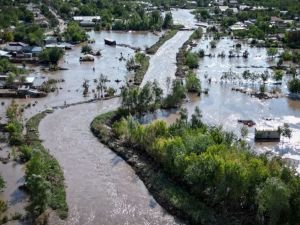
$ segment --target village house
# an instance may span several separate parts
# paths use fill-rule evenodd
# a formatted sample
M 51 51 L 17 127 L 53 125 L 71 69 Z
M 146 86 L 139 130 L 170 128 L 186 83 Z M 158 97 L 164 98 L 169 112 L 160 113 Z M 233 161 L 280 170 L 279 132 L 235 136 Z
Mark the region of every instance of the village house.
M 38 57 L 38 55 L 42 52 L 43 48 L 38 46 L 28 46 L 23 49 L 23 53 L 30 54 L 32 58 L 33 57 Z
M 238 8 L 242 11 L 248 10 L 251 9 L 251 6 L 245 5 L 239 5 Z
M 9 52 L 1 50 L 0 51 L 0 59 L 6 58 L 10 58 L 11 56 L 9 53 Z
M 9 52 L 11 53 L 16 52 L 14 53 L 22 52 L 23 49 L 28 46 L 28 45 L 22 42 L 8 42 L 5 47 L 4 49 Z
M 100 16 L 75 16 L 74 15 L 73 20 L 79 23 L 81 25 L 79 26 L 84 26 L 88 27 L 93 26 L 102 19 L 101 18 Z
M 281 29 L 283 29 L 288 27 L 294 22 L 291 20 L 284 20 L 278 17 L 274 16 L 272 16 L 270 20 L 270 24 L 273 26 L 275 26 Z
M 234 32 L 235 31 L 240 31 L 248 29 L 247 28 L 247 26 L 242 22 L 238 22 L 233 25 L 229 27 L 230 31 Z
M 225 13 L 229 8 L 228 6 L 218 6 L 218 8 L 221 13 Z
M 276 141 L 280 141 L 280 132 L 278 127 L 268 127 L 260 126 L 255 128 L 255 141 L 269 141 L 267 142 Z
M 223 6 L 224 4 L 224 0 L 215 0 L 215 5 Z
M 229 0 L 228 5 L 231 7 L 237 7 L 239 4 L 237 0 Z
M 44 38 L 44 40 L 43 40 L 45 45 L 53 44 L 57 44 L 57 41 L 58 43 L 57 37 L 51 36 L 46 36 L 48 37 Z

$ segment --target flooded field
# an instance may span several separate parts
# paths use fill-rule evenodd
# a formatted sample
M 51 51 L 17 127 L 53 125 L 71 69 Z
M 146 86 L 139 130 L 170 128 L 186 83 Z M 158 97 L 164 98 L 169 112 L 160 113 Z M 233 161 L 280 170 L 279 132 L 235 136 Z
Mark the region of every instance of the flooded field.
M 28 203 L 28 197 L 25 192 L 19 189 L 19 186 L 23 185 L 25 181 L 24 176 L 24 167 L 20 165 L 14 161 L 11 161 L 6 164 L 0 163 L 0 173 L 3 178 L 6 182 L 4 191 L 0 193 L 0 199 L 4 199 L 7 203 L 8 209 L 4 215 L 5 215 L 9 218 L 17 213 L 24 215 L 26 214 L 25 207 Z M 0 143 L 0 157 L 4 158 L 8 156 L 10 149 L 6 144 Z M 19 224 L 18 222 L 14 224 Z
M 118 104 L 113 100 L 103 104 L 93 103 L 88 106 L 81 105 L 65 110 L 60 110 L 45 119 L 41 125 L 41 135 L 50 151 L 58 160 L 64 169 L 66 179 L 68 203 L 70 207 L 70 217 L 66 223 L 53 218 L 52 224 L 92 224 L 98 223 L 103 224 L 177 224 L 173 217 L 169 216 L 155 201 L 148 192 L 143 184 L 136 176 L 131 168 L 122 160 L 98 142 L 89 131 L 89 124 L 94 117 L 102 112 L 116 108 Z M 102 72 L 110 81 L 106 86 L 119 89 L 126 81 L 129 74 L 126 69 L 126 59 L 132 58 L 134 51 L 130 48 L 117 46 L 111 47 L 104 44 L 104 38 L 114 39 L 119 44 L 123 44 L 144 49 L 157 41 L 159 36 L 146 32 L 96 32 L 90 31 L 89 36 L 96 41 L 92 46 L 94 50 L 101 50 L 102 56 L 96 57 L 94 62 L 79 63 L 79 58 L 81 54 L 81 46 L 75 46 L 72 50 L 68 50 L 58 66 L 69 69 L 53 72 L 46 72 L 38 68 L 33 68 L 36 72 L 31 75 L 65 80 L 58 84 L 59 90 L 42 99 L 16 99 L 18 103 L 26 105 L 30 103 L 35 105 L 26 109 L 23 118 L 27 119 L 35 114 L 49 107 L 78 102 L 94 98 L 92 91 L 96 86 L 93 80 L 99 77 Z M 15 192 L 13 197 L 12 190 L 18 190 L 19 183 L 24 181 L 24 172 L 21 165 L 12 166 L 7 164 L 1 167 L 1 172 L 6 174 L 10 177 L 3 176 L 8 180 L 8 188 L 2 195 L 3 199 L 9 201 L 17 196 L 21 199 L 20 193 Z M 83 97 L 83 91 L 82 84 L 85 80 L 89 80 L 91 94 L 87 97 Z M 0 99 L 5 104 L 1 106 L 0 114 L 4 119 L 6 109 L 12 99 Z M 22 207 L 10 204 L 12 211 L 21 212 Z M 175 71 L 176 67 L 174 63 L 171 68 Z M 71 146 L 62 146 L 66 142 Z M 73 121 L 67 121 L 64 117 L 68 118 Z M 122 55 L 125 60 L 119 60 Z M 69 141 L 73 136 L 75 141 Z M 117 79 L 122 81 L 117 84 Z M 59 137 L 54 137 L 55 133 Z M 13 171 L 16 175 L 12 176 Z M 82 143 L 81 147 L 78 142 Z M 177 48 L 181 47 L 177 44 Z M 74 115 L 69 111 L 73 111 Z
M 300 101 L 292 100 L 284 96 L 287 92 L 286 82 L 287 78 L 285 78 L 281 87 L 283 93 L 283 97 L 267 100 L 261 100 L 242 93 L 231 91 L 232 87 L 238 86 L 238 82 L 230 82 L 226 83 L 220 80 L 224 72 L 228 72 L 230 69 L 237 74 L 241 75 L 243 71 L 249 69 L 251 72 L 262 73 L 267 69 L 272 75 L 272 71 L 268 68 L 276 63 L 276 59 L 272 60 L 267 55 L 266 48 L 251 48 L 247 43 L 225 38 L 218 41 L 216 49 L 211 49 L 209 46 L 210 39 L 203 38 L 194 50 L 204 49 L 206 54 L 210 53 L 216 57 L 205 57 L 199 60 L 199 68 L 196 72 L 202 83 L 202 88 L 209 88 L 209 94 L 200 96 L 202 98 L 192 98 L 192 102 L 185 104 L 191 114 L 195 106 L 199 106 L 202 111 L 204 121 L 210 124 L 218 125 L 222 125 L 226 130 L 233 131 L 240 136 L 240 131 L 241 125 L 237 123 L 237 119 L 250 119 L 255 121 L 257 125 L 262 125 L 267 127 L 280 126 L 287 122 L 292 130 L 292 136 L 291 140 L 285 139 L 280 143 L 254 143 L 254 128 L 249 128 L 248 140 L 257 153 L 262 153 L 271 151 L 285 158 L 296 160 L 300 162 Z M 236 55 L 238 51 L 241 53 L 246 49 L 249 53 L 249 58 L 245 59 L 241 57 L 237 58 L 221 58 L 216 56 L 224 51 L 227 56 L 231 49 Z M 251 82 L 243 82 L 241 86 L 253 88 Z M 239 50 L 237 50 L 232 46 L 240 42 L 243 47 Z M 208 78 L 213 79 L 210 85 L 208 81 Z M 272 89 L 272 84 L 266 87 Z M 300 173 L 300 166 L 298 170 Z
M 133 170 L 124 161 L 103 145 L 93 135 L 90 131 L 89 125 L 95 116 L 117 108 L 119 104 L 119 98 L 107 101 L 75 106 L 62 110 L 58 110 L 48 116 L 41 122 L 39 130 L 45 146 L 58 160 L 64 171 L 67 188 L 67 201 L 70 208 L 69 217 L 66 222 L 58 221 L 54 218 L 50 224 L 70 224 L 74 225 L 91 224 L 105 224 L 123 225 L 125 224 L 148 225 L 166 224 L 165 225 L 177 224 L 173 217 L 169 216 L 156 202 L 148 192 L 144 185 L 135 174 Z
M 116 109 L 119 105 L 119 99 L 112 99 L 107 101 L 78 105 L 58 110 L 46 117 L 41 123 L 39 129 L 45 146 L 58 160 L 64 171 L 66 182 L 67 200 L 70 210 L 69 218 L 65 221 L 61 221 L 53 215 L 50 222 L 54 225 L 64 224 L 69 225 L 94 224 L 113 225 L 134 224 L 138 225 L 179 224 L 176 220 L 162 209 L 148 192 L 144 185 L 131 168 L 124 161 L 103 145 L 91 134 L 89 126 L 94 117 L 102 113 Z M 289 124 L 293 131 L 291 140 L 284 139 L 282 143 L 254 144 L 254 128 L 249 128 L 248 141 L 257 152 L 271 151 L 286 158 L 293 159 L 300 162 L 300 101 L 292 101 L 285 97 L 268 100 L 262 100 L 231 90 L 237 84 L 221 82 L 222 73 L 231 70 L 239 74 L 248 69 L 253 72 L 263 72 L 267 69 L 277 61 L 268 59 L 265 48 L 251 48 L 243 41 L 239 55 L 246 49 L 249 53 L 248 59 L 241 58 L 219 58 L 215 56 L 224 51 L 227 56 L 230 49 L 237 53 L 233 47 L 238 41 L 225 38 L 218 41 L 217 48 L 211 50 L 209 46 L 210 39 L 203 38 L 193 51 L 204 49 L 206 54 L 212 53 L 215 57 L 207 57 L 200 59 L 199 68 L 196 72 L 202 82 L 202 88 L 209 88 L 209 94 L 200 97 L 190 96 L 190 101 L 183 105 L 188 108 L 189 114 L 193 113 L 195 107 L 199 106 L 203 114 L 203 120 L 210 124 L 221 125 L 227 130 L 232 131 L 239 135 L 241 126 L 237 123 L 237 119 L 252 119 L 258 124 L 269 124 L 281 125 L 285 122 Z M 64 79 L 66 81 L 58 84 L 59 90 L 42 99 L 18 99 L 17 102 L 24 104 L 33 103 L 37 101 L 36 105 L 25 110 L 24 116 L 26 120 L 36 113 L 49 107 L 78 102 L 95 98 L 92 92 L 96 85 L 93 80 L 98 78 L 101 73 L 107 76 L 110 81 L 106 86 L 118 89 L 124 85 L 129 74 L 126 69 L 126 60 L 119 61 L 121 54 L 127 60 L 135 53 L 131 48 L 123 47 L 112 47 L 104 45 L 104 38 L 114 39 L 119 43 L 142 48 L 153 44 L 160 38 L 152 33 L 136 32 L 95 32 L 91 31 L 89 36 L 96 41 L 92 46 L 94 50 L 101 50 L 102 56 L 96 57 L 94 62 L 79 63 L 81 46 L 77 46 L 67 52 L 59 66 L 69 69 L 53 72 L 45 72 L 37 68 L 35 75 L 58 79 Z M 166 42 L 150 60 L 150 65 L 143 82 L 158 80 L 162 88 L 166 91 L 166 83 L 167 77 L 175 78 L 177 51 L 190 35 L 190 31 L 180 31 L 173 38 Z M 0 170 L 4 178 L 8 180 L 6 190 L 0 196 L 9 201 L 13 211 L 22 211 L 23 203 L 20 199 L 27 199 L 21 192 L 16 191 L 19 184 L 24 183 L 24 171 L 22 167 L 11 162 L 6 165 L 0 165 Z M 172 10 L 174 21 L 192 28 L 196 22 L 189 10 Z M 91 94 L 84 98 L 82 84 L 85 79 L 89 80 Z M 175 113 L 170 114 L 162 112 L 157 117 L 164 117 L 170 123 L 175 121 L 177 117 Z M 5 117 L 5 111 L 11 99 L 0 99 L 5 105 L 0 107 L 0 117 Z M 286 93 L 286 85 L 283 81 L 283 93 Z M 207 82 L 209 78 L 213 79 L 211 83 Z M 265 117 L 272 120 L 266 122 Z
M 79 58 L 81 55 L 81 46 L 75 46 L 72 50 L 68 50 L 58 66 L 69 69 L 65 70 L 50 72 L 45 72 L 37 68 L 33 68 L 37 71 L 31 75 L 46 77 L 56 79 L 65 79 L 64 83 L 58 83 L 57 87 L 60 89 L 57 92 L 49 94 L 46 98 L 34 99 L 17 99 L 17 102 L 24 104 L 38 102 L 35 107 L 25 110 L 25 117 L 28 118 L 40 111 L 51 106 L 63 105 L 66 101 L 67 104 L 86 100 L 94 98 L 92 91 L 96 86 L 93 80 L 99 78 L 100 74 L 106 75 L 109 81 L 106 86 L 115 88 L 120 93 L 120 87 L 124 85 L 129 74 L 126 68 L 126 60 L 119 60 L 121 53 L 125 59 L 128 59 L 133 56 L 134 52 L 131 48 L 117 46 L 113 47 L 104 44 L 104 38 L 110 38 L 114 40 L 119 44 L 125 44 L 143 49 L 147 46 L 154 44 L 160 37 L 148 32 L 122 32 L 108 31 L 96 32 L 92 31 L 88 33 L 90 38 L 95 40 L 95 43 L 91 45 L 94 50 L 101 50 L 102 56 L 100 57 L 95 57 L 95 62 L 79 62 Z M 88 97 L 83 97 L 83 89 L 82 85 L 85 80 L 89 80 L 90 89 L 89 89 L 90 93 Z M 0 116 L 5 115 L 5 111 L 11 100 L 1 98 L 0 102 L 5 102 L 5 105 L 0 107 Z M 121 80 L 118 83 L 114 80 Z M 92 71 L 94 67 L 96 71 Z

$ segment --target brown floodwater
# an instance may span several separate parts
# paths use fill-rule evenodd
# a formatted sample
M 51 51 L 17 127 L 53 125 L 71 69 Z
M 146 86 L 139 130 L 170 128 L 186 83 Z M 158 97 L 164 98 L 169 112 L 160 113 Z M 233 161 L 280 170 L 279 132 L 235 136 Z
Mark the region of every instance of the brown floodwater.
M 67 201 L 70 209 L 69 218 L 65 221 L 59 221 L 54 217 L 51 219 L 50 224 L 70 224 L 74 225 L 91 224 L 112 225 L 137 224 L 135 225 L 150 224 L 178 224 L 173 217 L 168 214 L 157 203 L 149 193 L 146 188 L 128 164 L 109 149 L 100 143 L 93 135 L 90 131 L 89 125 L 95 116 L 116 109 L 119 105 L 119 98 L 105 101 L 74 106 L 61 110 L 57 110 L 52 114 L 48 115 L 41 123 L 39 128 L 41 140 L 44 140 L 43 144 L 54 156 L 58 160 L 64 171 L 67 195 Z
M 96 89 L 95 79 L 99 78 L 100 74 L 107 76 L 108 80 L 107 87 L 114 87 L 120 94 L 120 87 L 126 84 L 126 82 L 131 74 L 126 70 L 126 60 L 130 58 L 134 55 L 134 51 L 130 48 L 117 46 L 113 47 L 104 44 L 104 38 L 109 38 L 115 40 L 119 44 L 125 44 L 143 49 L 147 46 L 154 44 L 160 37 L 148 32 L 124 32 L 108 31 L 96 32 L 92 31 L 88 33 L 90 38 L 95 40 L 95 43 L 91 45 L 94 50 L 101 50 L 102 56 L 100 57 L 95 57 L 95 62 L 79 62 L 79 58 L 81 55 L 81 45 L 74 46 L 73 50 L 67 51 L 65 55 L 59 64 L 60 67 L 67 68 L 68 70 L 46 72 L 41 70 L 41 68 L 32 67 L 35 71 L 31 75 L 51 78 L 56 79 L 64 79 L 65 81 L 56 85 L 59 89 L 57 92 L 49 94 L 46 98 L 34 99 L 17 99 L 16 101 L 21 104 L 28 105 L 26 104 L 37 102 L 35 106 L 25 110 L 24 117 L 28 118 L 37 113 L 44 110 L 45 108 L 66 104 L 87 100 L 94 98 L 94 93 L 91 91 Z M 4 117 L 6 109 L 9 105 L 12 99 L 2 98 L 1 97 L 0 102 L 5 102 L 4 106 L 0 105 L 0 117 Z M 86 97 L 83 96 L 83 90 L 82 83 L 87 79 L 90 86 L 89 90 L 90 94 Z M 121 53 L 125 60 L 120 61 Z M 121 80 L 117 84 L 116 80 Z M 92 71 L 94 67 L 96 71 Z
M 49 148 L 51 153 L 56 157 L 64 169 L 66 179 L 68 203 L 70 208 L 70 217 L 65 223 L 54 218 L 51 224 L 67 224 L 177 224 L 174 218 L 166 213 L 155 201 L 130 167 L 122 160 L 98 142 L 89 131 L 89 124 L 95 116 L 107 110 L 115 109 L 118 105 L 113 99 L 103 104 L 99 103 L 91 103 L 86 106 L 82 105 L 76 106 L 63 110 L 59 110 L 45 119 L 41 124 L 41 135 L 45 140 L 45 145 Z M 113 47 L 104 45 L 104 37 L 116 40 L 118 44 L 123 44 L 144 49 L 157 41 L 159 36 L 146 32 L 98 32 L 90 31 L 89 36 L 96 41 L 92 46 L 94 50 L 101 50 L 102 56 L 96 57 L 94 62 L 79 63 L 81 46 L 76 46 L 65 54 L 59 65 L 67 70 L 48 72 L 43 71 L 39 68 L 30 67 L 35 70 L 31 75 L 57 79 L 62 79 L 66 81 L 58 84 L 59 91 L 49 94 L 46 98 L 36 99 L 17 99 L 17 103 L 25 105 L 36 104 L 25 110 L 24 115 L 25 120 L 49 107 L 56 106 L 88 100 L 94 98 L 92 91 L 96 86 L 93 80 L 99 77 L 101 73 L 107 76 L 110 81 L 107 85 L 118 90 L 128 79 L 131 75 L 126 69 L 126 60 L 133 56 L 134 52 L 131 48 L 117 46 Z M 14 165 L 6 164 L 1 170 L 8 185 L 1 197 L 8 201 L 14 197 L 20 202 L 27 197 L 17 188 L 24 180 L 24 172 L 21 165 Z M 5 112 L 12 99 L 1 99 L 0 115 L 5 122 Z M 90 87 L 90 95 L 83 98 L 82 82 L 88 79 Z M 22 207 L 16 207 L 10 203 L 12 212 L 22 212 Z M 171 70 L 175 72 L 175 64 L 174 57 L 176 52 L 173 50 Z M 173 42 L 174 48 L 179 48 L 182 44 Z M 162 51 L 161 59 L 168 52 Z M 188 37 L 188 32 L 179 38 Z M 184 10 L 182 15 L 187 15 L 188 11 Z M 125 59 L 120 61 L 121 54 Z M 118 84 L 116 79 L 121 80 Z M 66 117 L 73 121 L 68 121 Z M 66 143 L 71 145 L 64 145 Z
M 24 215 L 26 214 L 25 207 L 28 203 L 28 197 L 26 193 L 19 189 L 19 186 L 23 185 L 25 181 L 24 176 L 24 167 L 14 161 L 11 161 L 6 164 L 0 163 L 0 173 L 6 183 L 3 192 L 0 192 L 0 199 L 6 201 L 8 209 L 2 216 L 6 216 L 9 218 L 17 213 Z M 0 143 L 0 157 L 7 157 L 11 149 L 4 143 Z M 6 224 L 26 224 L 19 222 L 15 221 Z
M 45 146 L 58 160 L 64 171 L 67 189 L 67 201 L 70 208 L 69 218 L 65 221 L 59 221 L 55 216 L 51 217 L 51 224 L 97 224 L 101 225 L 124 224 L 179 224 L 176 220 L 162 209 L 148 192 L 144 185 L 127 164 L 110 150 L 101 144 L 90 132 L 89 124 L 96 115 L 118 108 L 119 103 L 117 98 L 107 101 L 74 106 L 64 109 L 60 109 L 49 115 L 41 122 L 39 129 Z M 247 60 L 242 58 L 224 59 L 215 57 L 200 59 L 200 65 L 197 74 L 202 81 L 202 88 L 209 88 L 209 95 L 203 95 L 199 98 L 195 97 L 185 104 L 191 115 L 196 105 L 201 108 L 204 121 L 210 124 L 221 125 L 227 130 L 234 131 L 238 136 L 241 125 L 237 124 L 237 119 L 252 119 L 256 122 L 268 125 L 276 124 L 289 123 L 293 131 L 292 139 L 284 140 L 280 143 L 253 144 L 254 128 L 249 129 L 248 141 L 257 152 L 271 151 L 284 157 L 300 161 L 300 102 L 290 100 L 285 97 L 269 100 L 260 100 L 241 93 L 232 92 L 231 87 L 238 85 L 233 83 L 221 84 L 220 79 L 223 72 L 227 72 L 231 68 L 233 72 L 241 73 L 247 67 L 252 71 L 261 72 L 274 63 L 267 58 L 265 49 L 251 48 L 242 42 L 242 50 L 247 49 L 251 53 Z M 93 79 L 98 78 L 101 72 L 112 81 L 107 85 L 119 89 L 130 75 L 126 70 L 125 61 L 118 61 L 121 54 L 127 59 L 133 55 L 133 50 L 129 48 L 104 46 L 103 38 L 111 38 L 121 43 L 143 48 L 156 42 L 159 38 L 151 33 L 129 32 L 90 32 L 91 38 L 95 39 L 96 43 L 92 45 L 95 50 L 102 49 L 102 57 L 98 58 L 92 63 L 80 63 L 79 59 L 81 46 L 77 46 L 66 54 L 60 65 L 70 69 L 56 72 L 44 72 L 38 69 L 35 74 L 58 79 L 65 79 L 64 83 L 57 84 L 60 88 L 58 93 L 53 93 L 42 99 L 23 99 L 17 101 L 26 104 L 38 101 L 36 106 L 25 110 L 25 117 L 29 118 L 36 113 L 49 107 L 81 101 L 93 98 L 92 92 L 88 97 L 83 97 L 81 85 L 86 78 L 91 86 L 90 90 L 96 88 Z M 158 50 L 157 55 L 151 57 L 149 70 L 146 75 L 144 82 L 158 80 L 162 88 L 166 89 L 166 77 L 174 78 L 176 67 L 175 57 L 178 49 L 189 36 L 191 32 L 180 32 L 167 42 Z M 206 47 L 210 40 L 203 38 L 194 50 L 203 49 L 216 55 L 224 50 L 227 55 L 235 41 L 227 38 L 221 40 L 217 43 L 217 48 L 212 50 Z M 172 10 L 175 21 L 190 28 L 195 22 L 189 10 L 177 10 Z M 23 173 L 21 166 L 15 172 L 6 172 L 6 165 L 1 170 L 15 187 L 18 176 Z M 4 111 L 11 99 L 0 99 L 5 102 L 5 106 L 0 106 L 0 116 L 4 117 Z M 177 119 L 177 114 L 169 114 L 169 123 Z M 204 77 L 206 73 L 213 81 L 210 85 Z M 283 93 L 287 93 L 285 81 L 283 87 Z M 265 117 L 274 119 L 266 122 Z M 121 79 L 119 84 L 113 80 Z M 7 192 L 6 196 L 14 196 Z

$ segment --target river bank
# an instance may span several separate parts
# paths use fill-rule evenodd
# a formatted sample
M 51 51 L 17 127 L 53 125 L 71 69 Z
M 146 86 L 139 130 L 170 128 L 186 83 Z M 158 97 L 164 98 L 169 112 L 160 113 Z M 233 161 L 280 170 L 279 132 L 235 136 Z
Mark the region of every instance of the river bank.
M 170 179 L 161 166 L 154 159 L 147 155 L 144 151 L 137 149 L 133 146 L 123 146 L 122 144 L 113 134 L 110 126 L 117 116 L 117 112 L 113 111 L 97 116 L 91 123 L 90 128 L 93 134 L 98 138 L 100 142 L 104 144 L 121 157 L 133 168 L 135 172 L 144 183 L 157 202 L 161 205 L 170 213 L 181 219 L 183 219 L 186 224 L 211 224 L 212 220 L 227 221 L 223 218 L 218 218 L 213 209 L 209 208 L 203 202 L 195 201 L 194 197 L 190 195 L 189 190 L 183 185 L 179 185 L 171 179 Z M 189 203 L 193 202 L 193 204 Z M 214 224 L 220 223 L 218 222 Z
M 120 225 L 127 224 L 166 224 L 171 225 L 178 224 L 175 219 L 164 211 L 157 202 L 153 199 L 144 185 L 135 174 L 131 167 L 97 140 L 90 131 L 89 126 L 93 118 L 99 114 L 114 110 L 119 107 L 119 99 L 115 98 L 110 100 L 96 102 L 68 107 L 64 109 L 58 109 L 41 121 L 39 128 L 40 137 L 43 141 L 43 144 L 59 162 L 64 172 L 67 197 L 67 201 L 69 208 L 69 216 L 66 221 L 62 221 L 51 213 L 49 220 L 49 225 L 68 224 L 80 225 L 83 224 L 115 224 Z

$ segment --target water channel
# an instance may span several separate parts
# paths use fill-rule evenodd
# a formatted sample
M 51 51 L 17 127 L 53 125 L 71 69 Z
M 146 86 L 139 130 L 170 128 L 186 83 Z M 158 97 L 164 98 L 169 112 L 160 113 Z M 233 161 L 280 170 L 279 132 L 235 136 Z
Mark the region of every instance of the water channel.
M 69 220 L 61 221 L 53 214 L 51 218 L 51 224 L 55 225 L 62 224 L 99 224 L 103 225 L 122 224 L 178 224 L 179 222 L 165 212 L 155 201 L 148 192 L 144 185 L 125 162 L 104 146 L 90 133 L 89 124 L 96 115 L 118 108 L 119 99 L 114 99 L 107 101 L 74 106 L 61 110 L 57 110 L 42 120 L 39 130 L 45 146 L 58 160 L 64 171 L 67 189 L 67 199 L 70 210 Z M 271 151 L 284 157 L 300 161 L 300 102 L 291 100 L 286 97 L 268 100 L 260 100 L 241 93 L 231 91 L 232 84 L 221 84 L 220 79 L 223 72 L 227 72 L 231 68 L 234 72 L 241 73 L 247 66 L 252 71 L 263 72 L 269 65 L 274 64 L 267 58 L 265 49 L 252 49 L 243 42 L 242 49 L 248 49 L 250 53 L 248 60 L 240 58 L 233 59 L 212 57 L 200 59 L 199 68 L 196 72 L 202 82 L 202 88 L 209 88 L 209 94 L 198 97 L 192 96 L 190 101 L 185 103 L 190 115 L 194 110 L 195 106 L 199 106 L 202 111 L 204 121 L 211 124 L 222 125 L 227 130 L 235 131 L 239 135 L 239 126 L 236 119 L 252 119 L 259 123 L 265 123 L 264 117 L 272 118 L 275 124 L 289 123 L 293 131 L 292 140 L 286 140 L 282 143 L 268 144 L 254 144 L 253 140 L 254 132 L 253 128 L 249 129 L 248 140 L 257 152 Z M 59 84 L 59 92 L 50 94 L 47 98 L 37 100 L 36 106 L 26 109 L 24 114 L 27 119 L 36 113 L 48 107 L 81 101 L 93 98 L 93 94 L 83 98 L 81 85 L 84 79 L 88 79 L 92 89 L 94 87 L 93 79 L 98 78 L 100 73 L 108 76 L 111 81 L 108 86 L 119 88 L 124 84 L 128 76 L 125 65 L 126 61 L 118 61 L 121 54 L 127 59 L 133 55 L 134 51 L 129 48 L 104 46 L 103 38 L 114 38 L 117 42 L 143 48 L 156 42 L 159 37 L 151 33 L 131 32 L 89 32 L 90 36 L 97 41 L 92 47 L 96 50 L 101 49 L 102 57 L 96 59 L 94 63 L 80 63 L 79 59 L 81 46 L 77 46 L 66 55 L 59 65 L 70 69 L 56 72 L 45 72 L 41 70 L 36 70 L 36 75 L 66 80 Z M 190 32 L 183 31 L 178 33 L 158 50 L 157 54 L 151 57 L 150 66 L 143 83 L 157 79 L 162 88 L 166 89 L 166 79 L 169 75 L 173 79 L 176 68 L 175 59 L 177 50 L 189 36 Z M 2 196 L 13 203 L 14 196 L 19 196 L 23 199 L 22 193 L 17 192 L 19 184 L 22 180 L 23 167 L 10 165 L 1 165 L 0 169 L 5 179 L 8 179 L 8 186 Z M 215 54 L 223 51 L 228 52 L 235 41 L 227 38 L 220 40 L 217 49 L 211 50 L 206 47 L 210 40 L 203 38 L 194 50 L 204 49 L 208 52 Z M 175 21 L 190 28 L 195 22 L 193 17 L 188 10 L 172 10 Z M 0 108 L 0 115 L 4 116 L 5 109 L 12 99 L 0 99 L 5 102 L 5 106 Z M 25 104 L 32 103 L 36 99 L 19 99 L 18 102 Z M 206 73 L 213 81 L 210 85 L 204 77 Z M 176 120 L 176 115 L 172 114 L 166 119 L 172 121 Z M 121 83 L 116 83 L 115 79 L 120 79 Z M 283 92 L 287 89 L 284 83 Z

